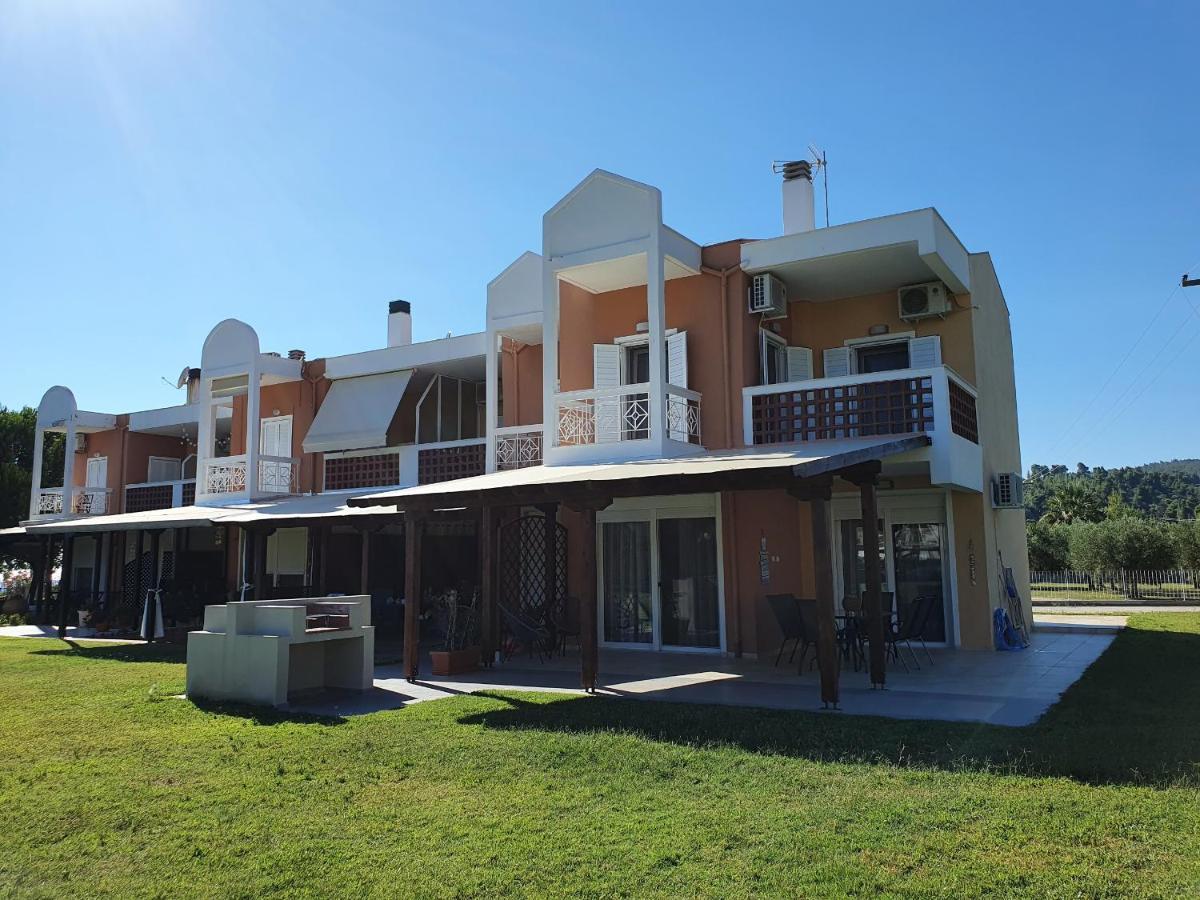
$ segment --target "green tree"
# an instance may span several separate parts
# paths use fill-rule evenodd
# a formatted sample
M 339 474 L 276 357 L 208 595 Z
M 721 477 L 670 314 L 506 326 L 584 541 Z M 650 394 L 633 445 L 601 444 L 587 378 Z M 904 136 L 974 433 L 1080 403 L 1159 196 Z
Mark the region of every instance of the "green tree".
M 1177 542 L 1169 525 L 1138 518 L 1129 517 L 1120 519 L 1100 522 L 1075 524 L 1069 530 L 1069 560 L 1072 568 L 1090 572 L 1121 569 L 1134 570 L 1167 569 L 1176 566 Z
M 1116 520 L 1136 516 L 1136 512 L 1129 504 L 1125 503 L 1120 494 L 1116 491 L 1112 491 L 1108 496 L 1108 500 L 1105 510 L 1105 520 Z
M 1065 526 L 1030 521 L 1027 525 L 1027 531 L 1030 569 L 1040 571 L 1054 571 L 1067 569 L 1069 564 L 1069 529 Z
M 36 410 L 26 407 L 19 410 L 10 410 L 0 405 L 0 528 L 11 527 L 28 517 L 32 476 L 34 437 L 36 426 Z M 43 469 L 46 484 L 53 485 L 56 476 L 60 484 L 63 465 L 63 435 L 47 435 L 43 455 Z M 0 555 L 0 567 L 10 562 Z
M 1041 517 L 1041 521 L 1047 524 L 1069 525 L 1080 522 L 1098 522 L 1104 517 L 1103 508 L 1095 492 L 1083 481 L 1076 479 L 1061 481 L 1055 484 L 1046 500 L 1045 511 Z

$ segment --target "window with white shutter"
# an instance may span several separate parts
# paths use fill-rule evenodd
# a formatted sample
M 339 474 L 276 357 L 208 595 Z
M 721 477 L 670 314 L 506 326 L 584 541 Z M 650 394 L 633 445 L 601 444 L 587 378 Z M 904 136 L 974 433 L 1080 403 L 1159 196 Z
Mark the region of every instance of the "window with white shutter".
M 823 349 L 823 377 L 829 378 L 846 376 L 852 374 L 852 353 L 850 347 L 836 347 Z
M 786 380 L 791 382 L 812 380 L 813 376 L 812 350 L 809 348 L 789 345 L 786 349 Z
M 668 379 L 668 383 L 678 387 L 688 388 L 687 335 L 686 331 L 681 331 L 666 338 L 666 348 Z
M 594 344 L 593 349 L 593 387 L 598 390 L 608 388 L 619 388 L 621 384 L 622 347 L 614 344 Z M 595 398 L 593 408 L 593 418 L 596 443 L 611 442 L 620 440 L 620 402 L 617 395 Z
M 940 344 L 940 337 L 936 335 L 909 339 L 909 364 L 911 368 L 918 369 L 934 368 L 942 364 Z

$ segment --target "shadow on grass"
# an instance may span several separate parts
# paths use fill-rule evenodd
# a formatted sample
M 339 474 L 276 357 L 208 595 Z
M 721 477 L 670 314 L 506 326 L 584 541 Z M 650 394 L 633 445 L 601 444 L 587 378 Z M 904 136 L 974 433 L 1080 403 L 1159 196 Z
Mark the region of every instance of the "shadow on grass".
M 704 748 L 732 747 L 756 753 L 823 761 L 1019 775 L 1067 777 L 1091 784 L 1135 784 L 1153 787 L 1200 786 L 1200 634 L 1147 629 L 1126 631 L 1039 722 L 1026 728 L 698 705 L 655 701 L 634 702 L 598 697 L 529 702 L 511 694 L 488 692 L 507 707 L 464 717 L 459 721 L 494 728 L 579 733 L 626 733 L 651 740 Z
M 191 702 L 199 709 L 210 714 L 246 719 L 263 726 L 275 726 L 288 723 L 311 724 L 334 726 L 345 724 L 347 719 L 341 716 L 317 714 L 303 711 L 283 709 L 234 702 L 209 700 L 204 698 L 188 698 L 187 702 Z
M 65 639 L 61 642 L 67 646 L 56 646 L 52 649 L 34 650 L 31 655 L 76 657 L 85 659 L 120 662 L 182 663 L 186 661 L 186 650 L 183 645 L 166 643 L 108 644 L 95 644 L 80 642 L 74 639 Z

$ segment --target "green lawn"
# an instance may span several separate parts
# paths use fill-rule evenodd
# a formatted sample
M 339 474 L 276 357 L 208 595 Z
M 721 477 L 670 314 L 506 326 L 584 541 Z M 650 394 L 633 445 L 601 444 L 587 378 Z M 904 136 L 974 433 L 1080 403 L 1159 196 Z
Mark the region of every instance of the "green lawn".
M 517 694 L 461 697 L 344 721 L 297 720 L 248 710 L 207 708 L 169 697 L 183 689 L 184 667 L 161 650 L 85 647 L 31 640 L 0 640 L 0 895 L 259 896 L 269 892 L 331 896 L 602 895 L 805 896 L 849 894 L 960 896 L 1198 895 L 1200 873 L 1200 615 L 1140 616 L 1062 702 L 1037 726 L 1021 729 Z

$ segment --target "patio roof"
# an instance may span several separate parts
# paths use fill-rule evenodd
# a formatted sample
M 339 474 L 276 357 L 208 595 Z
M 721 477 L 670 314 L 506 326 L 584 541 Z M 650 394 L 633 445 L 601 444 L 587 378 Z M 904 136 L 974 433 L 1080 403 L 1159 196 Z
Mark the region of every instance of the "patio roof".
M 352 508 L 379 504 L 404 508 L 473 506 L 483 504 L 531 502 L 588 495 L 612 498 L 670 493 L 696 493 L 723 490 L 776 488 L 808 478 L 830 475 L 927 446 L 931 442 L 927 434 L 822 442 L 818 453 L 813 447 L 753 448 L 677 458 L 632 461 L 608 464 L 541 466 L 492 473 L 440 483 L 355 496 L 348 501 Z

